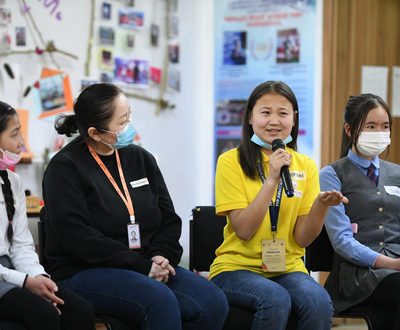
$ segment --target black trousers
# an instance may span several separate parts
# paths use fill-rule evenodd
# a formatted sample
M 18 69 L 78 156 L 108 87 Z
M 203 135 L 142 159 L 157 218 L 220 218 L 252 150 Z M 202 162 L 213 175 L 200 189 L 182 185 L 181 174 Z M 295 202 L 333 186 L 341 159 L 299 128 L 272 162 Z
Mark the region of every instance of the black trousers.
M 63 287 L 59 287 L 56 295 L 64 301 L 64 305 L 57 305 L 61 312 L 61 316 L 53 305 L 42 297 L 24 289 L 16 288 L 10 290 L 0 298 L 0 320 L 5 321 L 1 328 L 3 330 L 23 330 L 27 329 L 32 330 L 95 330 L 95 318 L 94 310 L 91 304 L 81 297 Z
M 400 273 L 394 273 L 385 277 L 378 285 L 370 297 L 366 299 L 363 303 L 373 306 L 377 306 L 382 307 L 395 312 L 395 321 L 393 329 L 400 329 Z

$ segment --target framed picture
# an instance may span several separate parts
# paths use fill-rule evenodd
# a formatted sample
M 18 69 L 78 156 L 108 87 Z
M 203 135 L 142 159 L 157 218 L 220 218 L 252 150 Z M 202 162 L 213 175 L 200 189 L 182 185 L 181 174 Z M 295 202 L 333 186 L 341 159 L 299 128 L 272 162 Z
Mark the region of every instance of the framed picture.
M 4 8 L 0 8 L 0 24 L 7 24 L 11 23 L 11 13 L 10 9 Z
M 26 46 L 26 35 L 25 31 L 26 31 L 25 27 L 16 27 L 16 45 L 19 46 Z
M 104 49 L 100 49 L 99 63 L 99 67 L 106 70 L 112 70 L 113 68 L 113 51 L 110 49 L 106 49 L 102 48 Z
M 104 27 L 100 26 L 99 30 L 100 44 L 107 45 L 114 45 L 115 37 L 115 33 L 113 28 L 109 27 Z
M 134 47 L 134 34 L 128 33 L 126 36 L 126 47 L 130 49 L 133 49 Z
M 179 36 L 179 17 L 176 15 L 169 15 L 169 38 L 175 38 Z
M 129 59 L 119 58 L 115 58 L 114 62 L 114 66 L 115 84 L 121 84 L 135 85 L 135 87 L 149 87 L 149 64 L 147 60 Z
M 172 63 L 179 63 L 179 43 L 176 41 L 171 41 L 168 43 L 169 61 Z
M 150 81 L 154 82 L 156 84 L 160 84 L 161 82 L 162 74 L 162 70 L 158 68 L 152 67 L 150 67 Z
M 154 46 L 158 46 L 159 32 L 159 26 L 154 24 L 151 24 L 151 45 Z
M 111 5 L 112 4 L 108 3 L 103 2 L 102 7 L 102 18 L 108 20 L 112 19 L 111 18 Z
M 100 81 L 103 83 L 112 83 L 114 80 L 114 76 L 112 72 L 101 72 L 100 77 Z
M 39 115 L 38 119 L 49 119 L 53 116 L 62 112 L 73 110 L 73 101 L 70 84 L 69 75 L 66 74 L 59 71 L 44 68 L 40 79 L 34 83 L 32 88 L 34 99 L 34 105 L 36 110 Z
M 82 77 L 80 80 L 80 90 L 81 92 L 85 90 L 90 85 L 99 83 L 99 80 L 97 78 L 93 77 Z
M 118 13 L 119 15 L 118 19 L 119 25 L 119 26 L 129 28 L 142 28 L 144 24 L 144 14 L 145 13 L 136 11 L 121 9 L 120 8 Z
M 167 80 L 167 86 L 170 91 L 179 92 L 180 90 L 180 71 L 177 70 L 172 68 L 171 68 L 168 69 Z

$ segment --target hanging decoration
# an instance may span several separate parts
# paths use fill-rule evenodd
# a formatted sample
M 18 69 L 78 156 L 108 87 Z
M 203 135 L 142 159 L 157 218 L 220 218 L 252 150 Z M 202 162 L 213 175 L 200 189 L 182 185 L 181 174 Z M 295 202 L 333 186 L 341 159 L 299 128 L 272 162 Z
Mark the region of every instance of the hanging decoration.
M 166 88 L 166 79 L 168 67 L 168 63 L 169 57 L 165 56 L 163 68 L 163 73 L 161 81 L 161 85 L 159 89 L 159 98 L 154 98 L 140 94 L 135 93 L 125 92 L 124 93 L 127 97 L 131 97 L 151 102 L 156 104 L 156 115 L 160 114 L 160 111 L 168 108 L 172 109 L 175 108 L 175 105 L 170 103 L 163 98 Z M 89 69 L 90 65 L 93 41 L 94 28 L 95 12 L 95 0 L 92 0 L 91 4 L 92 4 L 91 14 L 90 31 L 89 38 L 87 55 L 87 59 L 85 63 L 85 74 L 87 77 L 90 76 L 90 71 Z M 170 28 L 169 15 L 165 15 L 167 16 L 166 25 L 166 36 L 170 35 L 169 30 Z M 169 12 L 170 6 L 170 0 L 166 0 L 167 8 L 167 12 Z M 166 53 L 167 55 L 168 49 L 167 47 Z
M 53 57 L 53 53 L 57 52 L 75 59 L 79 59 L 77 56 L 65 51 L 56 48 L 54 41 L 45 42 L 43 37 L 34 20 L 30 10 L 30 7 L 27 5 L 25 0 L 20 0 L 22 10 L 25 15 L 27 19 L 32 25 L 41 42 L 43 48 L 40 48 L 35 40 L 36 46 L 35 50 L 17 51 L 13 51 L 9 50 L 6 52 L 0 54 L 0 56 L 4 56 L 14 54 L 24 54 L 35 53 L 39 55 L 43 54 L 43 52 L 47 52 L 50 56 L 51 60 L 56 67 L 60 70 L 60 67 Z M 51 12 L 52 15 L 58 5 L 58 1 L 53 1 L 48 4 L 45 0 L 44 4 L 47 8 L 53 3 L 57 4 L 56 5 Z M 58 12 L 56 16 L 57 19 L 61 20 L 61 12 Z

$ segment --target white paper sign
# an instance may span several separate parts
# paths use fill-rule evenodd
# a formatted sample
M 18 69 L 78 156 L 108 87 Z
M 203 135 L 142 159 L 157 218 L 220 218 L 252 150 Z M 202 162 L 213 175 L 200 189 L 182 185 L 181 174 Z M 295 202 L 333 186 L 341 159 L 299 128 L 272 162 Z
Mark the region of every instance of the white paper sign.
M 392 82 L 392 104 L 391 108 L 393 117 L 400 117 L 400 67 L 393 67 Z
M 362 66 L 361 83 L 361 93 L 371 93 L 380 96 L 386 103 L 387 101 L 388 79 L 388 74 L 389 70 L 388 67 L 382 66 Z

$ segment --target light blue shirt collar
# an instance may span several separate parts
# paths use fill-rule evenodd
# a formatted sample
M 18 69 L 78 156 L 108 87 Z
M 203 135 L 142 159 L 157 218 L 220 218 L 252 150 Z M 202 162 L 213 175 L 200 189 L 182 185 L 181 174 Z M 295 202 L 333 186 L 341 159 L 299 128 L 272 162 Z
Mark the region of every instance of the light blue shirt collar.
M 374 157 L 371 161 L 361 156 L 359 156 L 350 149 L 347 156 L 349 159 L 359 167 L 361 167 L 365 169 L 369 167 L 370 163 L 372 162 L 374 166 L 378 169 L 379 169 L 379 157 L 377 156 Z

